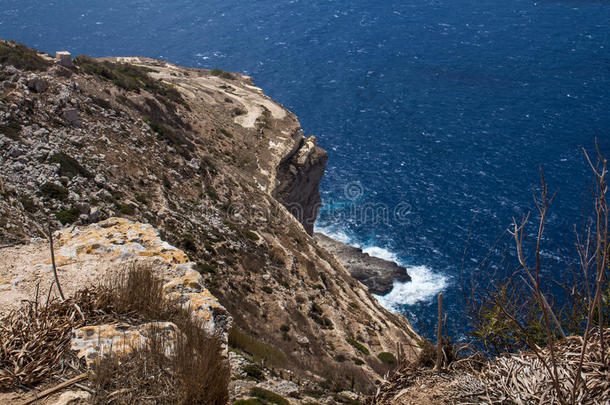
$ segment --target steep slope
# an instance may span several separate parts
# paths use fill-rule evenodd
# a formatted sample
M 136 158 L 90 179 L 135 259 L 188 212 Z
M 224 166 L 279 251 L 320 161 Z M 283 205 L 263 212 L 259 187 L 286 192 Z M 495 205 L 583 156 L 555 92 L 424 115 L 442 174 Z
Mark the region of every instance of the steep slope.
M 233 344 L 248 336 L 270 350 L 261 360 L 270 366 L 289 368 L 302 375 L 315 375 L 333 380 L 335 384 L 367 391 L 386 368 L 376 357 L 380 352 L 395 352 L 397 342 L 410 347 L 418 338 L 405 318 L 385 311 L 364 287 L 309 235 L 319 200 L 317 186 L 326 162 L 326 153 L 315 144 L 315 138 L 305 138 L 295 115 L 265 96 L 249 77 L 232 73 L 184 68 L 146 58 L 124 58 L 97 60 L 79 56 L 73 68 L 63 68 L 44 55 L 36 55 L 7 43 L 1 43 L 3 53 L 19 52 L 28 57 L 0 58 L 0 205 L 0 244 L 24 243 L 40 235 L 39 226 L 51 221 L 55 226 L 93 223 L 116 215 L 153 225 L 165 240 L 184 249 L 192 260 L 197 261 L 206 286 L 234 318 Z M 300 207 L 301 223 L 285 208 Z

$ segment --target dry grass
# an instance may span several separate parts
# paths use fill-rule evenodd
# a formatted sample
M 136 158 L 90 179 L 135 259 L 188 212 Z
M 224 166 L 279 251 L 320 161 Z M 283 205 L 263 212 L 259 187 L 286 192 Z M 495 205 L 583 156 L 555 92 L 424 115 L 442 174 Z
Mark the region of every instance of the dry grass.
M 175 342 L 164 341 L 162 332 L 152 331 L 151 344 L 122 357 L 112 356 L 99 360 L 90 381 L 93 386 L 95 403 L 131 404 L 135 403 L 224 405 L 228 402 L 229 364 L 223 354 L 220 337 L 208 335 L 200 324 L 191 317 L 189 312 L 163 299 L 161 281 L 154 276 L 151 268 L 133 266 L 123 276 L 115 278 L 107 286 L 83 290 L 64 302 L 56 301 L 41 305 L 37 299 L 10 313 L 0 321 L 0 389 L 5 391 L 36 386 L 51 376 L 84 371 L 82 364 L 69 349 L 72 329 L 87 325 L 120 322 L 135 324 L 152 321 L 167 321 L 175 323 L 181 332 Z M 166 356 L 170 344 L 172 356 Z
M 95 392 L 92 403 L 99 404 L 115 403 L 120 404 L 192 404 L 223 405 L 227 403 L 229 398 L 227 388 L 230 375 L 228 365 L 222 354 L 221 346 L 218 338 L 208 336 L 195 322 L 181 325 L 182 335 L 175 344 L 163 340 L 160 333 L 153 333 L 151 344 L 124 356 L 110 356 L 101 360 L 95 370 L 92 381 Z M 171 343 L 173 348 L 173 355 L 168 358 L 165 354 L 167 347 Z
M 481 378 L 484 388 L 477 397 L 482 401 L 492 404 L 517 403 L 559 403 L 558 395 L 569 398 L 573 390 L 576 376 L 578 372 L 583 338 L 579 336 L 573 336 L 560 343 L 556 349 L 555 354 L 557 361 L 557 372 L 561 377 L 561 392 L 556 392 L 549 369 L 542 362 L 550 363 L 551 357 L 549 348 L 542 350 L 542 357 L 530 352 L 526 352 L 498 357 L 485 369 Z M 584 359 L 581 371 L 581 381 L 586 382 L 577 386 L 575 404 L 607 404 L 610 397 L 610 359 L 604 351 L 600 332 L 594 332 L 591 337 L 588 347 L 584 355 Z M 610 338 L 610 329 L 605 329 L 603 341 L 607 342 Z
M 230 377 L 229 365 L 222 353 L 220 338 L 216 336 L 210 336 L 199 323 L 192 318 L 189 311 L 163 299 L 162 284 L 149 267 L 133 267 L 126 275 L 115 280 L 113 288 L 108 289 L 102 294 L 105 310 L 113 313 L 120 317 L 138 317 L 142 321 L 167 321 L 175 323 L 181 332 L 176 342 L 168 342 L 163 340 L 160 333 L 153 332 L 150 345 L 123 357 L 110 357 L 100 362 L 96 369 L 93 379 L 96 392 L 95 403 L 106 403 L 111 399 L 116 403 L 132 404 L 136 403 L 225 405 L 228 400 L 228 385 Z M 173 354 L 167 359 L 168 345 L 171 345 Z
M 0 320 L 0 391 L 12 390 L 18 387 L 32 387 L 54 374 L 61 374 L 73 369 L 80 369 L 80 365 L 70 350 L 70 337 L 72 329 L 83 326 L 86 319 L 91 320 L 99 317 L 93 310 L 95 303 L 95 297 L 91 290 L 82 290 L 73 298 L 63 302 L 57 301 L 46 302 L 43 306 L 36 296 L 34 301 L 27 302 L 20 308 L 9 313 Z

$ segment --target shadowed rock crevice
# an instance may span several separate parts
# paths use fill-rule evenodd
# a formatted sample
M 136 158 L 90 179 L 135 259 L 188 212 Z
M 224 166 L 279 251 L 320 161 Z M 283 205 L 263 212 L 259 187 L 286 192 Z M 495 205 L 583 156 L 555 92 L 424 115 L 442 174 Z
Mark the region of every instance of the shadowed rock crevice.
M 302 140 L 298 148 L 281 162 L 277 170 L 278 185 L 274 191 L 274 197 L 285 205 L 289 211 L 303 226 L 309 235 L 313 235 L 313 228 L 321 203 L 321 199 L 318 186 L 323 176 L 328 158 L 327 151 L 317 146 L 316 138 L 312 136 Z

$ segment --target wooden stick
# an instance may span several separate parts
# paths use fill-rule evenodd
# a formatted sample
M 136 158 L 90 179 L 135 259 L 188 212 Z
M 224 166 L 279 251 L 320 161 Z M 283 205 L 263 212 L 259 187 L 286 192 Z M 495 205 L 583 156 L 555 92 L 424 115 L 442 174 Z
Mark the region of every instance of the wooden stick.
M 31 404 L 36 401 L 54 393 L 62 389 L 79 382 L 87 378 L 87 373 L 83 373 L 79 375 L 56 386 L 52 388 L 46 390 L 34 395 L 33 397 L 21 403 L 20 405 L 27 405 Z
M 50 222 L 49 221 L 48 230 L 49 230 L 48 234 L 50 245 L 50 249 L 51 255 L 52 265 L 55 281 L 60 297 L 64 302 L 66 300 L 65 299 L 59 280 L 56 267 L 54 254 L 53 241 L 52 231 Z
M 442 336 L 443 320 L 442 297 L 442 291 L 438 297 L 438 317 L 437 340 L 437 352 L 435 368 L 437 371 L 441 369 L 441 363 L 443 355 L 442 346 Z

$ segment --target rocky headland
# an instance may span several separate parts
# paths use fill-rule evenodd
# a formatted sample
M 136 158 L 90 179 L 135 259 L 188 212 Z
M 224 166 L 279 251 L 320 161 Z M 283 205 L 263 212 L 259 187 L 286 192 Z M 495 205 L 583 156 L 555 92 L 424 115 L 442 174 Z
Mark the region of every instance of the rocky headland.
M 72 65 L 62 65 L 52 57 L 13 43 L 0 41 L 0 252 L 3 258 L 0 286 L 1 312 L 6 313 L 51 284 L 47 236 L 49 226 L 56 234 L 57 272 L 68 296 L 81 288 L 101 282 L 107 271 L 125 271 L 132 260 L 154 260 L 161 281 L 183 286 L 196 304 L 210 313 L 210 330 L 224 338 L 231 352 L 261 366 L 269 389 L 288 387 L 283 394 L 294 397 L 289 403 L 301 403 L 299 391 L 276 375 L 280 375 L 314 391 L 346 390 L 363 393 L 370 392 L 389 367 L 381 359 L 395 356 L 398 343 L 407 348 L 406 357 L 415 357 L 420 339 L 403 316 L 392 314 L 379 305 L 367 287 L 350 275 L 343 263 L 311 236 L 320 199 L 318 187 L 328 156 L 317 144 L 314 136 L 305 137 L 296 116 L 264 95 L 248 76 L 233 73 L 186 68 L 142 57 L 94 59 L 79 55 Z M 376 289 L 388 282 L 372 282 L 375 277 L 362 278 Z M 248 394 L 246 388 L 233 388 L 234 398 Z M 54 289 L 49 289 L 51 299 L 57 295 Z M 136 337 L 140 326 L 132 325 Z

